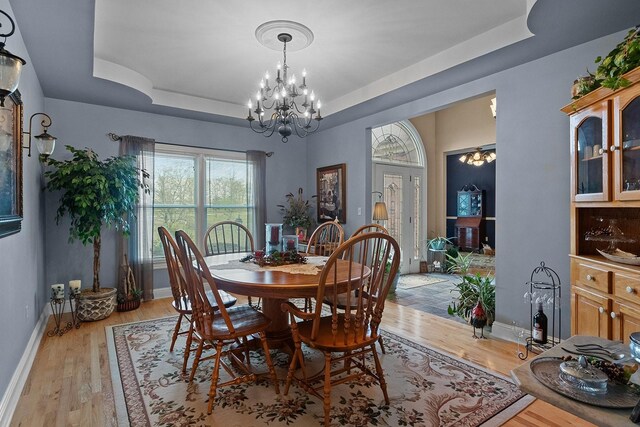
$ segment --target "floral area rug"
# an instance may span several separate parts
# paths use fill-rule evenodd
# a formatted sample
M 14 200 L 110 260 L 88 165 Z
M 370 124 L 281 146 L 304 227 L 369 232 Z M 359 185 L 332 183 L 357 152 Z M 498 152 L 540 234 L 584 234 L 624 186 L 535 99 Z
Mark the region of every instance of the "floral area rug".
M 170 339 L 177 318 L 173 317 L 107 327 L 109 354 L 119 426 L 298 426 L 321 425 L 323 421 L 323 406 L 320 400 L 308 395 L 293 383 L 287 396 L 277 395 L 267 376 L 257 382 L 219 388 L 212 414 L 207 416 L 207 394 L 210 384 L 212 360 L 201 363 L 193 383 L 189 384 L 181 374 L 184 337 L 178 339 L 173 353 L 169 352 Z M 381 356 L 391 404 L 386 405 L 380 388 L 371 377 L 356 383 L 346 383 L 332 388 L 331 426 L 460 426 L 499 425 L 526 407 L 534 399 L 522 393 L 511 381 L 470 363 L 383 331 L 386 354 Z M 282 394 L 289 356 L 282 352 L 272 351 Z M 266 372 L 263 353 L 252 351 L 252 364 L 257 371 Z M 322 366 L 322 355 L 306 347 L 305 360 L 308 365 L 318 362 Z M 221 368 L 221 380 L 228 374 Z

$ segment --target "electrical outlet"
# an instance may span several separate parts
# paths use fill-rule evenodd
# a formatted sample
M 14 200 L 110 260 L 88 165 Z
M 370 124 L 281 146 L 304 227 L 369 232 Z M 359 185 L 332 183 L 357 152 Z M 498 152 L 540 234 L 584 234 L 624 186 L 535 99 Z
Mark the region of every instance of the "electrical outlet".
M 362 215 L 362 209 L 363 208 L 359 207 L 357 209 L 357 215 L 360 216 Z

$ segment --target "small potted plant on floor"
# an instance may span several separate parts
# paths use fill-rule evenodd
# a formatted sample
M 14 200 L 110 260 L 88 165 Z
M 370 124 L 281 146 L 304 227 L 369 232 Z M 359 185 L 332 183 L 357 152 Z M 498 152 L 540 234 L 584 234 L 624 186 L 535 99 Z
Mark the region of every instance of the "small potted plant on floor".
M 492 275 L 483 276 L 479 274 L 462 276 L 460 283 L 454 285 L 457 287 L 451 291 L 458 294 L 456 299 L 448 306 L 448 315 L 457 316 L 469 322 L 472 308 L 480 301 L 487 315 L 487 326 L 492 325 L 495 317 L 495 286 Z
M 123 256 L 123 261 L 120 267 L 120 283 L 118 284 L 117 297 L 117 311 L 120 312 L 130 311 L 139 308 L 141 301 L 142 291 L 137 286 L 133 272 L 128 262 L 128 259 L 125 253 Z
M 126 235 L 129 231 L 129 219 L 133 217 L 133 210 L 138 198 L 139 188 L 150 191 L 144 180 L 149 176 L 146 171 L 137 169 L 133 156 L 112 157 L 99 161 L 97 154 L 89 149 L 77 149 L 71 146 L 65 146 L 72 155 L 71 159 L 61 161 L 48 157 L 46 164 L 54 169 L 45 172 L 47 190 L 60 192 L 59 206 L 56 215 L 56 224 L 65 216 L 70 217 L 69 241 L 79 240 L 83 245 L 93 244 L 93 285 L 91 290 L 83 289 L 78 299 L 78 316 L 82 321 L 99 320 L 108 317 L 116 307 L 116 288 L 101 288 L 99 277 L 100 264 L 101 232 L 103 226 L 112 227 Z

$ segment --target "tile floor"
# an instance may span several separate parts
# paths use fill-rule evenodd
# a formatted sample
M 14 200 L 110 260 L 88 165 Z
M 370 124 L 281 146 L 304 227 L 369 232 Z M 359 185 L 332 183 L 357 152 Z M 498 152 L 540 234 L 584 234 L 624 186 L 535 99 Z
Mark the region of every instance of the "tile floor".
M 394 295 L 387 299 L 404 306 L 408 306 L 440 317 L 457 320 L 463 323 L 462 319 L 454 316 L 450 316 L 447 312 L 447 308 L 451 302 L 457 295 L 455 291 L 450 292 L 455 289 L 454 284 L 460 280 L 457 275 L 430 273 L 429 276 L 445 279 L 445 281 L 429 285 L 421 286 L 408 289 L 397 289 Z

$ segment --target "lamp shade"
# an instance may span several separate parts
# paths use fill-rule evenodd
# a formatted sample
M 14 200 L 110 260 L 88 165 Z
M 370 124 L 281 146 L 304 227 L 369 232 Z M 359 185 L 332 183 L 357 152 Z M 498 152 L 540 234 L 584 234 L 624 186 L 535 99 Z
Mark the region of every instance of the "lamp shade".
M 37 148 L 39 153 L 43 155 L 48 156 L 52 154 L 55 148 L 55 145 L 57 138 L 49 134 L 45 129 L 42 134 L 35 136 Z
M 388 214 L 385 202 L 380 201 L 375 203 L 373 213 L 373 220 L 388 220 Z
M 22 67 L 26 62 L 21 58 L 12 54 L 3 48 L 0 48 L 0 96 L 3 98 L 16 90 L 18 86 Z

